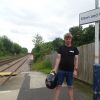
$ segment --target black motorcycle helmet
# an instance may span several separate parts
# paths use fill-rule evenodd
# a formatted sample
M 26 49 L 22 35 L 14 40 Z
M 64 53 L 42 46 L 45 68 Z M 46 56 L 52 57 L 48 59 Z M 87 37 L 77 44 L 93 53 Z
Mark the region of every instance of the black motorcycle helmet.
M 57 75 L 53 70 L 51 73 L 47 75 L 45 82 L 47 88 L 52 89 L 54 89 L 57 85 Z

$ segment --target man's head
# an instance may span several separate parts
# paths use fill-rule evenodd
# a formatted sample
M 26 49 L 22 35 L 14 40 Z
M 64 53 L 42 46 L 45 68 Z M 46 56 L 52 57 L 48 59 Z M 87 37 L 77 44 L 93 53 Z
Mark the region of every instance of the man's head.
M 66 45 L 70 46 L 72 43 L 72 34 L 70 33 L 66 33 L 64 36 L 65 45 Z

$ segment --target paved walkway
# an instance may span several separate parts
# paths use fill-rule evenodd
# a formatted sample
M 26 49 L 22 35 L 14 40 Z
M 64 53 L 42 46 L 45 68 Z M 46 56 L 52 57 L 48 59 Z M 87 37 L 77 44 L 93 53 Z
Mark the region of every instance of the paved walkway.
M 12 86 L 7 86 L 8 90 L 7 91 L 1 91 L 0 94 L 0 100 L 53 100 L 53 92 L 55 91 L 46 88 L 45 85 L 45 81 L 44 81 L 46 77 L 47 76 L 39 72 L 25 72 L 20 74 L 23 76 L 20 85 L 19 83 L 19 88 L 18 90 L 18 85 L 16 89 L 14 87 L 13 88 L 10 87 Z M 73 100 L 92 100 L 92 96 L 91 92 L 89 92 L 91 88 L 87 88 L 87 86 L 83 86 L 82 84 L 75 82 L 74 91 L 74 97 L 75 99 Z M 67 87 L 63 86 L 62 91 L 60 97 L 60 99 L 58 100 L 68 100 L 68 98 L 66 94 L 67 92 L 66 93 L 66 88 Z M 10 88 L 12 89 L 11 91 Z M 11 85 L 10 83 L 9 85 Z M 1 89 L 3 90 L 3 88 Z M 6 86 L 5 87 L 6 89 Z M 14 88 L 14 90 L 13 89 Z
M 44 81 L 46 77 L 45 75 L 41 73 L 34 72 L 32 73 L 26 74 L 25 78 L 26 77 L 20 90 L 17 100 L 53 100 L 53 92 L 55 91 L 46 88 L 45 85 Z M 92 100 L 92 95 L 90 94 L 88 89 L 86 90 L 85 91 L 82 87 L 81 89 L 79 88 L 83 85 L 81 84 L 77 84 L 77 81 L 75 84 L 74 92 L 74 96 L 75 100 Z M 67 93 L 66 90 L 67 90 L 65 86 L 62 88 L 61 96 L 60 94 L 60 99 L 58 100 L 68 100 L 68 98 L 66 94 Z

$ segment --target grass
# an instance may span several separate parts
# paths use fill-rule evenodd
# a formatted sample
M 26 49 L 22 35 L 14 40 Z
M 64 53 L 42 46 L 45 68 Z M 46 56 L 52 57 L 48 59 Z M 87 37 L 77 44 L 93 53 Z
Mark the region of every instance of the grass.
M 39 71 L 44 73 L 47 74 L 51 71 L 52 67 L 52 65 L 49 60 L 40 60 L 42 61 L 37 61 L 37 62 L 32 64 L 32 70 Z
M 0 54 L 0 60 L 4 60 L 14 58 L 14 57 L 25 56 L 22 54 L 18 55 L 9 55 L 1 56 Z
M 8 59 L 12 57 L 13 56 L 0 56 L 0 59 L 4 60 L 2 59 Z

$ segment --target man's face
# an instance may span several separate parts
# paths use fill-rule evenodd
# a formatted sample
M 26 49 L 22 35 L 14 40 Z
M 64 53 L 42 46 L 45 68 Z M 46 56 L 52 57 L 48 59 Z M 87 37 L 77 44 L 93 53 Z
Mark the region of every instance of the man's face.
M 68 45 L 72 43 L 72 38 L 70 37 L 65 37 L 64 42 L 65 40 L 65 44 L 69 44 Z

